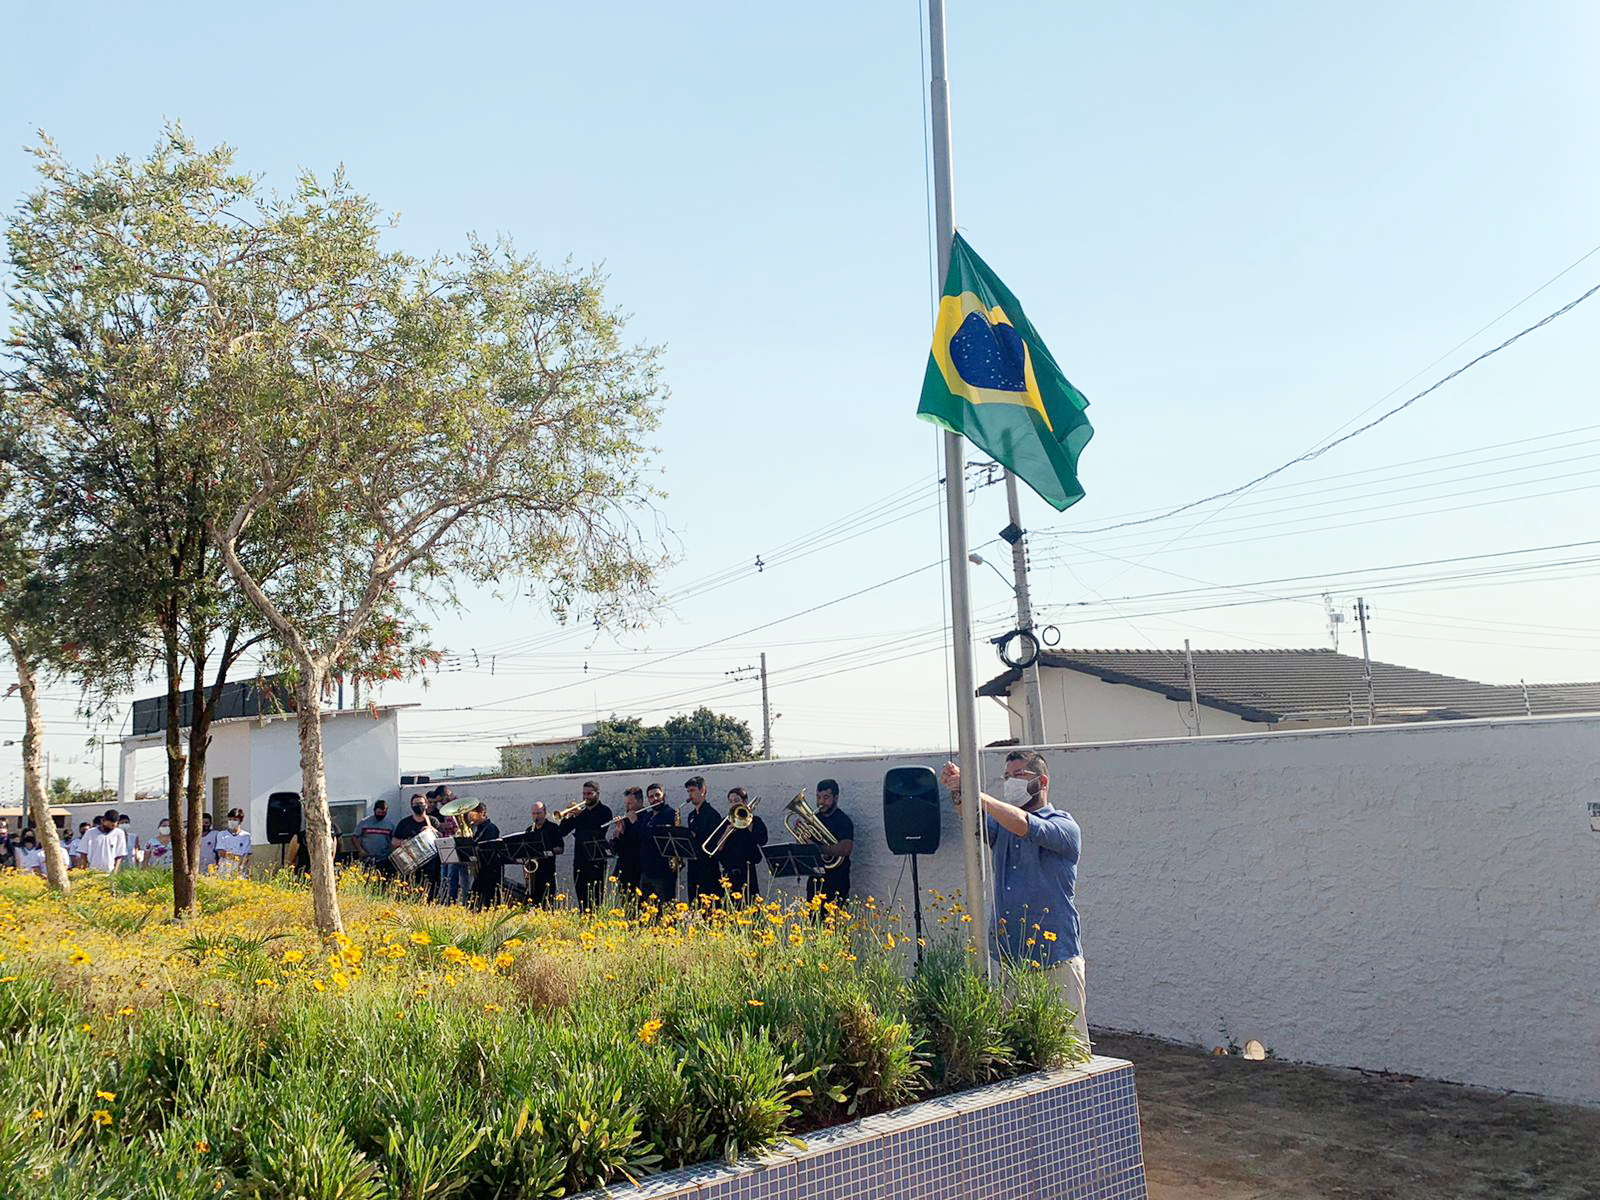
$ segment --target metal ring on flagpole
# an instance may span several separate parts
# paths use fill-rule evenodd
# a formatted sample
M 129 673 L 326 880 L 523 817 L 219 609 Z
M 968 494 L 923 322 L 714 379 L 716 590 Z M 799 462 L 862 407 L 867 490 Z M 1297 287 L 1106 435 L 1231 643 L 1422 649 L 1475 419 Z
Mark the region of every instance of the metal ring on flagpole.
M 1040 656 L 1040 644 L 1038 636 L 1028 630 L 1015 629 L 990 641 L 997 646 L 997 652 L 1002 662 L 1012 669 L 1025 669 L 1035 664 Z M 1012 641 L 1021 639 L 1025 648 L 1021 656 L 1014 659 L 1008 654 Z
M 1061 643 L 1061 633 L 1058 627 L 1052 624 L 1043 627 L 1040 631 L 1040 637 L 1044 647 L 1053 648 Z

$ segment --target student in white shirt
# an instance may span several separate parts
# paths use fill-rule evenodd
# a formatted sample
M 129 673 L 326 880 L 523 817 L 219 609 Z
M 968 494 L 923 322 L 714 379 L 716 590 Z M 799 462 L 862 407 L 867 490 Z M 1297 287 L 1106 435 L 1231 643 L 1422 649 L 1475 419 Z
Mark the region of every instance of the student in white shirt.
M 38 843 L 36 835 L 32 829 L 24 830 L 16 850 L 16 868 L 20 871 L 31 872 L 43 876 L 45 872 L 44 866 L 45 856 L 43 848 Z
M 158 869 L 172 869 L 172 844 L 170 834 L 170 821 L 164 817 L 159 823 L 157 835 L 144 847 L 145 852 L 144 865 Z
M 215 833 L 215 848 L 219 875 L 229 878 L 242 878 L 248 876 L 248 867 L 253 847 L 253 840 L 249 832 L 243 828 L 243 810 L 235 807 L 228 813 L 226 830 Z
M 69 866 L 76 866 L 80 852 L 82 840 L 92 826 L 86 821 L 79 824 L 76 836 L 66 842 L 64 848 L 68 858 Z
M 118 815 L 113 809 L 99 817 L 96 824 L 81 840 L 78 856 L 78 865 L 109 874 L 121 868 L 128 855 L 127 835 L 117 824 Z
M 200 842 L 198 870 L 202 874 L 210 872 L 217 867 L 216 839 L 219 833 L 213 829 L 212 815 L 208 812 L 202 814 L 202 829 Z

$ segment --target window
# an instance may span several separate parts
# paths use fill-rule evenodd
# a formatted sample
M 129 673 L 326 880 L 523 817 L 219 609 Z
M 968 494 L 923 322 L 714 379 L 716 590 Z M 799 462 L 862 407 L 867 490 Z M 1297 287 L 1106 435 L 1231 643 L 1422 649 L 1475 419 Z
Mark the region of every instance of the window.
M 329 807 L 334 829 L 339 837 L 347 837 L 352 835 L 358 823 L 368 813 L 369 803 L 365 798 L 343 799 L 329 802 Z

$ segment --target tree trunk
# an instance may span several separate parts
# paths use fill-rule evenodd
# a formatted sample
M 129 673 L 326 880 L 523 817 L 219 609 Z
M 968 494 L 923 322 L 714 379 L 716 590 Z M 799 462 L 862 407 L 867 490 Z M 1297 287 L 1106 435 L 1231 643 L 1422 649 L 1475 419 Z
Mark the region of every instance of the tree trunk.
M 324 935 L 342 932 L 342 919 L 335 883 L 332 823 L 325 786 L 322 731 L 320 719 L 321 691 L 325 671 L 305 662 L 300 662 L 297 689 L 297 722 L 301 752 L 302 801 L 310 862 L 310 872 L 316 929 Z
M 202 649 L 191 652 L 193 664 L 193 694 L 188 742 L 187 778 L 183 806 L 186 815 L 183 824 L 174 823 L 174 829 L 187 830 L 201 828 L 204 802 L 206 755 L 209 743 L 209 728 L 213 704 L 205 702 L 205 656 Z M 186 881 L 192 912 L 195 904 L 194 880 L 198 875 L 198 853 L 189 858 L 191 869 Z M 175 900 L 177 888 L 177 878 L 175 874 Z
M 179 651 L 178 604 L 174 598 L 167 601 L 162 616 L 167 685 L 166 708 L 166 730 L 168 817 L 174 833 L 173 889 L 174 887 L 174 917 L 182 921 L 197 913 L 195 881 L 198 872 L 200 823 L 197 812 L 188 822 L 184 818 L 184 789 L 185 759 L 182 747 L 181 711 L 182 673 Z
M 22 741 L 22 753 L 25 791 L 35 830 L 45 854 L 46 877 L 49 888 L 65 894 L 70 891 L 67 858 L 49 811 L 49 804 L 42 785 L 40 770 L 42 719 L 38 703 L 37 680 L 32 662 L 26 656 L 20 641 L 7 632 L 6 639 L 16 666 L 25 715 L 25 726 Z

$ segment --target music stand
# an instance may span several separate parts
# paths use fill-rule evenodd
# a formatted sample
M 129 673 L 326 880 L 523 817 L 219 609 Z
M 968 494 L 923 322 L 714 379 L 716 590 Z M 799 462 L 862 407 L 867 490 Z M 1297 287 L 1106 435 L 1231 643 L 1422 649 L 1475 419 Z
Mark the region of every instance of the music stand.
M 564 844 L 558 843 L 552 847 L 546 847 L 542 842 L 535 848 L 533 836 L 530 831 L 506 836 L 502 839 L 508 856 L 511 860 L 524 863 L 535 860 L 552 859 L 563 853 Z
M 437 856 L 440 863 L 446 865 L 454 865 L 465 861 L 460 853 L 456 839 L 449 837 L 440 836 L 436 843 Z M 464 839 L 470 848 L 471 843 L 470 839 Z
M 765 847 L 765 853 L 770 872 L 773 877 L 820 877 L 824 874 L 822 846 L 792 842 L 792 844 Z
M 664 861 L 676 858 L 685 864 L 695 858 L 695 845 L 692 832 L 686 828 L 671 827 L 651 831 L 653 842 Z
M 502 838 L 473 842 L 475 859 L 480 867 L 505 866 L 513 861 L 506 840 Z

